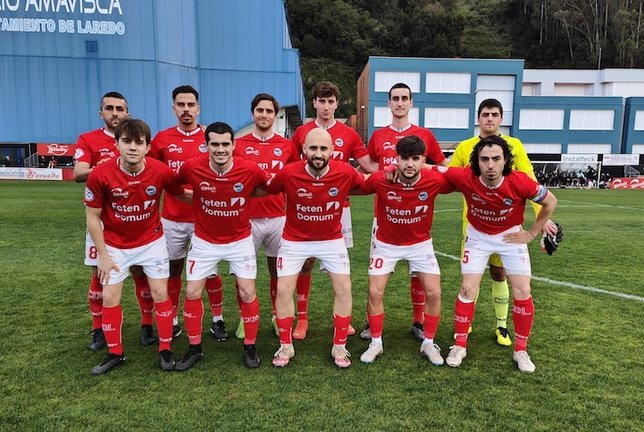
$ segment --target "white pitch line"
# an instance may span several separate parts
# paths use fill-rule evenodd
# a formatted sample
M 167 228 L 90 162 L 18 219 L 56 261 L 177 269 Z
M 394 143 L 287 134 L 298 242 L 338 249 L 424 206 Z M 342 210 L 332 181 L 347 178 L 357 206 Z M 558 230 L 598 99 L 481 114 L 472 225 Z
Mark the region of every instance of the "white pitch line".
M 563 281 L 559 281 L 547 278 L 535 276 L 533 274 L 532 279 L 554 285 L 563 286 L 570 288 L 592 292 L 602 294 L 613 296 L 625 299 L 634 300 L 644 302 L 644 297 L 619 292 L 611 291 L 599 288 L 571 283 Z M 435 251 L 436 255 L 442 256 L 456 261 L 460 261 L 459 257 L 444 253 Z
M 562 199 L 558 199 L 558 202 L 566 202 L 570 203 L 588 205 L 590 206 L 605 207 L 623 209 L 629 210 L 644 211 L 644 208 L 640 207 L 636 207 L 622 206 L 605 204 L 601 203 L 597 203 L 578 201 Z

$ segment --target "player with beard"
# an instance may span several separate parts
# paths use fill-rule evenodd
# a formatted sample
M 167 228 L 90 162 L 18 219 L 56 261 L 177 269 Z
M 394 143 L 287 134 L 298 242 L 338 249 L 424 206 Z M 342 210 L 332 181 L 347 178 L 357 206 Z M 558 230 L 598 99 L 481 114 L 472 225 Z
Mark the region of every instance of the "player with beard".
M 176 88 L 172 91 L 174 113 L 177 118 L 177 124 L 158 133 L 153 140 L 150 156 L 163 161 L 177 173 L 186 161 L 196 156 L 205 154 L 207 149 L 203 127 L 197 123 L 197 118 L 200 113 L 199 94 L 192 86 L 183 85 Z M 168 291 L 174 307 L 174 319 L 173 334 L 175 338 L 182 333 L 178 321 L 178 311 L 182 282 L 181 276 L 189 246 L 190 239 L 194 231 L 194 213 L 192 207 L 171 196 L 164 198 L 161 220 L 163 224 L 170 256 L 170 276 L 168 284 Z M 226 341 L 228 337 L 223 318 L 223 295 L 221 278 L 216 274 L 206 279 L 206 287 L 212 314 L 212 323 L 209 330 L 217 341 Z
M 290 164 L 276 174 L 266 187 L 268 193 L 284 193 L 286 197 L 286 221 L 277 261 L 278 284 L 275 306 L 281 346 L 274 355 L 273 364 L 278 367 L 286 366 L 295 353 L 292 341 L 292 331 L 294 316 L 293 296 L 300 269 L 309 257 L 317 258 L 327 271 L 334 293 L 333 317 L 334 325 L 334 335 L 331 355 L 339 368 L 350 367 L 349 353 L 346 348 L 347 335 L 351 320 L 352 302 L 349 257 L 341 229 L 342 204 L 351 190 L 363 182 L 364 176 L 347 163 L 332 160 L 333 144 L 331 135 L 322 128 L 314 128 L 305 136 L 304 153 L 306 160 Z

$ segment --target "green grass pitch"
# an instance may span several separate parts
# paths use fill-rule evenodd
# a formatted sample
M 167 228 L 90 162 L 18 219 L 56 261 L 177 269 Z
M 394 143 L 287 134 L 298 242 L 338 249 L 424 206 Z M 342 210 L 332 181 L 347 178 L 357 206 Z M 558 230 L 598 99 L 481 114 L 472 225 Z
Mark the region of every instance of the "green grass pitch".
M 296 344 L 297 355 L 287 369 L 276 369 L 269 363 L 278 343 L 269 324 L 270 311 L 265 264 L 261 257 L 257 285 L 263 311 L 258 346 L 263 365 L 254 371 L 244 368 L 241 342 L 234 339 L 221 343 L 204 334 L 204 359 L 187 373 L 164 373 L 159 369 L 155 349 L 139 345 L 139 316 L 131 281 L 126 282 L 123 298 L 125 320 L 123 334 L 128 363 L 104 376 L 92 377 L 89 370 L 105 355 L 88 350 L 90 322 L 86 297 L 90 270 L 82 265 L 85 227 L 81 185 L 68 182 L 1 182 L 0 190 L 0 431 L 71 430 L 189 430 L 428 431 L 644 431 L 644 363 L 643 359 L 644 322 L 644 191 L 554 190 L 559 202 L 554 219 L 565 227 L 565 240 L 552 258 L 540 253 L 536 240 L 531 246 L 536 319 L 528 349 L 538 369 L 531 375 L 519 373 L 511 358 L 512 349 L 496 345 L 493 337 L 494 319 L 488 276 L 484 278 L 466 360 L 460 368 L 432 367 L 419 353 L 419 345 L 410 332 L 411 310 L 408 281 L 403 264 L 391 278 L 386 295 L 385 351 L 375 364 L 363 366 L 358 357 L 368 344 L 355 336 L 348 341 L 354 365 L 346 371 L 333 366 L 329 353 L 332 334 L 331 291 L 327 277 L 316 272 L 311 295 L 309 336 Z M 449 257 L 460 254 L 461 195 L 454 194 L 438 198 L 433 234 L 442 272 L 442 319 L 436 340 L 445 356 L 451 346 L 453 305 L 460 279 L 458 262 Z M 361 328 L 365 315 L 368 253 L 372 215 L 372 197 L 354 197 L 352 201 L 355 248 L 351 250 L 354 303 L 354 327 Z M 237 326 L 238 314 L 230 277 L 225 276 L 225 317 L 231 332 Z M 179 357 L 187 348 L 187 338 L 182 335 L 172 349 Z M 533 219 L 531 208 L 527 209 L 527 224 Z

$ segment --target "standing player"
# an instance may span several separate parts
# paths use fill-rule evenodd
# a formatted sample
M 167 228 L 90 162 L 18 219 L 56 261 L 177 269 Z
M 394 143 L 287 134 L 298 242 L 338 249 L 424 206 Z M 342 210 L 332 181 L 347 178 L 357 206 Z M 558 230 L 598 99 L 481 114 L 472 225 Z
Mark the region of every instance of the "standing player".
M 454 321 L 456 341 L 446 359 L 446 363 L 452 367 L 458 367 L 467 354 L 468 331 L 474 316 L 475 302 L 482 277 L 491 255 L 495 253 L 499 254 L 504 265 L 513 293 L 513 318 L 515 333 L 515 345 L 513 358 L 522 372 L 533 373 L 535 366 L 527 353 L 527 342 L 532 327 L 534 311 L 530 285 L 531 269 L 527 244 L 539 234 L 556 207 L 556 198 L 545 187 L 521 172 L 512 170 L 513 160 L 510 147 L 504 139 L 496 135 L 481 139 L 475 146 L 471 154 L 469 168 L 437 168 L 454 187 L 463 194 L 468 207 L 467 216 L 469 223 L 461 264 L 462 287 L 455 303 Z M 532 226 L 526 231 L 522 228 L 526 200 L 538 202 L 542 207 Z
M 77 146 L 74 158 L 75 163 L 73 173 L 76 182 L 86 182 L 94 167 L 114 158 L 118 154 L 114 132 L 116 127 L 124 120 L 130 117 L 127 102 L 123 95 L 117 92 L 108 92 L 101 98 L 99 115 L 104 123 L 103 127 L 80 135 L 77 142 Z M 92 317 L 92 341 L 89 346 L 91 350 L 98 351 L 105 347 L 105 339 L 102 329 L 102 307 L 103 303 L 102 292 L 103 288 L 97 276 L 98 257 L 96 248 L 88 231 L 86 235 L 85 260 L 85 265 L 92 266 L 92 275 L 88 295 L 90 310 Z M 152 321 L 153 303 L 146 277 L 140 268 L 136 267 L 131 270 L 135 285 L 135 290 L 141 313 L 141 343 L 146 346 L 157 342 L 153 334 Z
M 360 357 L 362 363 L 372 363 L 383 351 L 382 335 L 384 324 L 384 293 L 389 276 L 393 272 L 398 261 L 404 259 L 408 261 L 410 273 L 415 273 L 426 295 L 424 306 L 424 338 L 420 351 L 431 363 L 438 366 L 444 363 L 439 346 L 433 342 L 440 321 L 441 301 L 440 270 L 435 256 L 431 234 L 435 197 L 440 193 L 450 193 L 453 189 L 441 175 L 427 168 L 423 168 L 426 149 L 424 142 L 416 136 L 406 136 L 396 143 L 398 180 L 393 183 L 387 179 L 383 171 L 379 171 L 368 178 L 361 186 L 361 190 L 366 193 L 377 193 L 376 217 L 379 223 L 371 249 L 369 268 L 369 295 L 367 309 L 369 326 L 371 331 L 371 341 L 368 348 Z
M 344 124 L 337 122 L 334 116 L 339 102 L 340 92 L 336 85 L 327 81 L 323 81 L 316 84 L 313 90 L 313 106 L 316 111 L 316 119 L 298 128 L 293 135 L 293 142 L 301 153 L 307 134 L 315 128 L 325 129 L 331 135 L 333 145 L 332 160 L 347 162 L 352 158 L 366 173 L 375 172 L 379 168 L 371 159 L 365 149 L 361 139 L 356 131 Z M 307 261 L 297 281 L 297 305 L 298 317 L 297 326 L 292 336 L 296 339 L 305 339 L 308 328 L 308 300 L 311 284 L 311 273 L 315 260 L 311 259 Z M 347 248 L 353 248 L 353 240 L 351 214 L 348 197 L 343 203 L 343 209 L 341 221 L 342 231 Z M 349 335 L 355 334 L 355 329 L 350 326 Z
M 397 83 L 390 88 L 388 95 L 388 105 L 393 116 L 392 123 L 388 126 L 374 131 L 368 144 L 367 149 L 372 160 L 377 162 L 381 170 L 396 159 L 396 144 L 402 137 L 414 135 L 422 139 L 426 146 L 426 159 L 436 164 L 446 166 L 447 162 L 437 141 L 430 130 L 411 124 L 409 117 L 410 110 L 413 105 L 412 92 L 409 86 L 403 83 Z M 425 292 L 417 278 L 412 275 L 410 289 L 413 312 L 411 331 L 420 341 L 424 341 L 423 322 L 423 315 L 425 299 Z M 360 335 L 364 339 L 369 339 L 371 335 L 367 325 Z M 377 231 L 377 218 L 374 222 L 374 231 Z
M 159 359 L 161 368 L 166 371 L 174 369 L 175 362 L 170 351 L 170 343 L 172 339 L 172 304 L 167 295 L 168 259 L 166 244 L 159 218 L 159 205 L 163 189 L 174 195 L 182 194 L 187 200 L 192 195 L 176 181 L 176 175 L 162 163 L 145 157 L 150 148 L 150 130 L 142 120 L 127 120 L 119 124 L 114 132 L 120 157 L 111 160 L 94 169 L 88 179 L 85 194 L 87 226 L 95 245 L 99 261 L 97 272 L 99 280 L 103 285 L 103 314 L 102 327 L 109 351 L 105 359 L 91 371 L 95 375 L 102 374 L 125 362 L 121 332 L 123 317 L 120 301 L 123 283 L 131 266 L 140 265 L 147 276 L 156 312 L 156 319 L 159 336 Z
M 195 215 L 195 229 L 187 259 L 186 272 L 187 282 L 183 315 L 190 346 L 184 357 L 176 366 L 177 371 L 186 371 L 204 356 L 201 344 L 203 309 L 201 295 L 208 276 L 217 273 L 218 262 L 225 260 L 230 263 L 230 273 L 235 275 L 240 299 L 241 316 L 245 327 L 244 352 L 245 363 L 248 368 L 257 368 L 260 362 L 255 345 L 259 324 L 259 302 L 256 295 L 255 284 L 257 266 L 254 246 L 250 227 L 248 205 L 252 193 L 255 188 L 266 183 L 270 175 L 258 167 L 256 163 L 233 157 L 235 146 L 233 130 L 228 124 L 218 122 L 209 125 L 205 132 L 208 154 L 185 162 L 179 172 L 179 182 L 193 186 L 193 207 Z
M 486 99 L 480 103 L 477 114 L 480 131 L 479 135 L 463 141 L 457 146 L 449 164 L 450 167 L 469 167 L 471 154 L 474 147 L 481 139 L 491 136 L 499 136 L 505 140 L 510 147 L 514 162 L 513 169 L 523 172 L 536 181 L 534 170 L 523 145 L 519 139 L 501 134 L 499 130 L 503 119 L 503 109 L 501 103 L 495 99 Z M 498 345 L 510 346 L 512 342 L 507 327 L 507 321 L 509 298 L 509 289 L 503 264 L 498 254 L 494 254 L 490 257 L 489 272 L 492 279 L 492 294 L 496 318 L 496 338 Z M 467 217 L 467 205 L 464 201 L 462 252 L 465 242 L 468 222 Z M 555 235 L 558 227 L 551 221 L 547 221 L 543 229 L 550 233 Z M 540 206 L 531 200 L 535 215 L 539 214 Z
M 348 195 L 349 190 L 360 185 L 365 178 L 347 163 L 330 160 L 333 152 L 332 136 L 322 128 L 314 128 L 305 137 L 304 154 L 307 160 L 288 165 L 275 176 L 266 188 L 269 193 L 286 193 L 286 222 L 277 260 L 278 282 L 276 304 L 277 325 L 279 329 L 280 347 L 274 356 L 273 365 L 280 367 L 286 366 L 295 353 L 292 341 L 292 331 L 294 315 L 293 295 L 300 270 L 305 261 L 310 257 L 318 258 L 328 273 L 334 292 L 334 336 L 331 354 L 337 366 L 343 369 L 351 365 L 346 347 L 347 332 L 351 321 L 352 301 L 349 257 L 341 230 L 342 204 Z
M 196 121 L 200 111 L 198 92 L 191 86 L 179 86 L 172 91 L 174 113 L 178 124 L 160 132 L 153 138 L 151 156 L 165 163 L 176 172 L 188 159 L 208 152 L 203 129 Z M 171 196 L 164 198 L 161 219 L 166 237 L 170 260 L 170 276 L 168 284 L 168 291 L 174 307 L 174 323 L 173 332 L 174 338 L 182 333 L 178 322 L 178 308 L 182 282 L 181 274 L 184 267 L 190 239 L 194 230 L 194 213 L 191 206 Z M 228 336 L 223 319 L 222 304 L 222 282 L 220 277 L 217 275 L 206 280 L 206 288 L 213 318 L 210 330 L 216 340 L 223 341 L 227 340 Z
M 260 93 L 254 97 L 251 103 L 251 110 L 253 117 L 254 127 L 252 132 L 236 140 L 235 155 L 255 163 L 262 169 L 273 176 L 289 163 L 300 160 L 299 153 L 290 140 L 284 138 L 273 131 L 273 127 L 279 107 L 277 100 L 271 95 L 266 93 Z M 283 193 L 269 196 L 253 198 L 249 204 L 249 213 L 253 240 L 256 255 L 261 245 L 264 247 L 270 279 L 269 287 L 273 312 L 273 323 L 275 323 L 275 301 L 277 281 L 276 259 L 285 221 L 285 203 Z M 240 328 L 243 332 L 243 322 L 240 322 Z

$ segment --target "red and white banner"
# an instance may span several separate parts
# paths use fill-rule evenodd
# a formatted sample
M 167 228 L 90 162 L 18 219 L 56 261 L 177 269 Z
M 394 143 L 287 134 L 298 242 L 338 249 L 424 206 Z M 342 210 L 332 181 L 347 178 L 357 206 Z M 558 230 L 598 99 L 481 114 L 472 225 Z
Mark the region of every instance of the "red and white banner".
M 603 154 L 603 166 L 617 166 L 634 165 L 638 165 L 640 156 L 639 154 Z
M 610 184 L 610 189 L 644 189 L 644 177 L 635 177 L 633 178 L 613 178 Z
M 39 156 L 54 156 L 61 157 L 65 156 L 72 157 L 74 156 L 76 146 L 75 144 L 43 143 L 37 143 L 37 152 Z
M 0 167 L 0 179 L 9 180 L 63 180 L 63 169 L 34 168 L 6 167 Z

